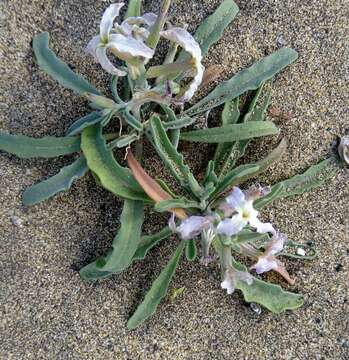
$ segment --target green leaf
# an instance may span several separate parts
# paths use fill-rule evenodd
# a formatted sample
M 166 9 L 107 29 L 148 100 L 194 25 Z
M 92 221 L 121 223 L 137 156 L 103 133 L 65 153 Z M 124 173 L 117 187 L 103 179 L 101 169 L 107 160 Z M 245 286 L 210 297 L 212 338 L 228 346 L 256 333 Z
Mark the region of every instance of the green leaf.
M 223 33 L 224 29 L 230 24 L 237 14 L 239 10 L 237 6 L 233 0 L 224 0 L 218 7 L 213 14 L 206 18 L 200 25 L 195 33 L 194 37 L 199 44 L 200 45 L 203 57 L 207 55 L 209 48 L 221 38 Z M 177 61 L 183 61 L 189 55 L 182 51 L 179 56 Z
M 54 137 L 32 138 L 22 135 L 11 135 L 0 132 L 0 149 L 17 156 L 21 158 L 50 158 L 73 153 L 80 151 L 80 139 L 76 137 L 64 137 L 58 138 Z
M 141 0 L 130 0 L 128 4 L 127 12 L 126 12 L 124 20 L 130 17 L 137 17 L 141 15 Z
M 265 206 L 269 204 L 278 198 L 283 193 L 284 189 L 284 187 L 282 183 L 280 183 L 275 185 L 274 185 L 271 190 L 268 194 L 260 198 L 255 200 L 253 203 L 253 207 L 258 210 L 262 209 Z
M 237 123 L 239 119 L 240 114 L 239 105 L 239 97 L 233 100 L 225 103 L 224 108 L 221 115 L 221 123 L 223 126 Z M 231 150 L 234 143 L 218 143 L 216 149 L 214 159 L 217 168 L 226 158 L 231 157 Z
M 207 111 L 239 96 L 249 90 L 256 90 L 262 83 L 271 78 L 285 67 L 297 59 L 298 55 L 295 50 L 287 48 L 283 48 L 257 62 L 250 67 L 241 71 L 229 80 L 222 83 L 215 88 L 212 92 L 186 111 L 185 114 L 191 115 Z
M 208 52 L 210 47 L 219 40 L 222 36 L 224 29 L 230 24 L 237 14 L 239 10 L 238 7 L 233 0 L 224 0 L 216 10 L 213 14 L 206 18 L 201 24 L 195 33 L 194 37 L 200 45 L 202 51 L 202 55 L 205 56 Z
M 196 244 L 194 239 L 191 239 L 186 242 L 185 253 L 186 257 L 188 261 L 193 261 L 196 259 L 197 255 L 197 251 Z
M 80 275 L 87 280 L 93 280 L 103 278 L 122 271 L 128 267 L 131 263 L 134 255 L 141 241 L 141 230 L 144 218 L 144 214 L 143 210 L 144 206 L 142 201 L 125 200 L 123 209 L 120 220 L 121 226 L 116 236 L 113 241 L 112 249 L 106 257 L 89 264 L 80 270 Z
M 227 125 L 219 127 L 197 130 L 186 132 L 181 134 L 181 139 L 183 140 L 195 142 L 216 143 L 221 143 L 247 139 L 269 135 L 278 134 L 279 130 L 277 128 L 272 122 L 268 121 L 261 122 L 257 121 L 251 121 L 247 123 Z
M 210 197 L 210 199 L 213 199 L 223 192 L 227 190 L 227 189 L 237 185 L 244 181 L 245 177 L 251 174 L 255 173 L 259 170 L 259 166 L 255 164 L 248 164 L 246 165 L 242 165 L 229 172 L 222 180 L 217 183 L 215 191 L 214 191 Z
M 192 208 L 196 208 L 200 209 L 200 204 L 199 204 L 195 201 L 189 200 L 183 197 L 184 198 L 179 198 L 167 200 L 162 201 L 155 203 L 154 207 L 155 211 L 162 212 L 170 211 L 171 209 L 176 208 L 181 208 L 185 209 Z
M 128 109 L 124 109 L 126 110 L 120 113 L 120 114 L 122 117 L 126 122 L 129 125 L 134 129 L 138 131 L 142 131 L 143 129 L 143 124 L 138 120 L 130 113 Z
M 329 158 L 322 161 L 316 165 L 311 166 L 307 171 L 300 175 L 297 175 L 287 180 L 278 183 L 272 186 L 271 193 L 259 199 L 254 202 L 256 208 L 259 209 L 277 199 L 298 195 L 311 190 L 312 189 L 321 186 L 338 172 L 339 168 L 337 161 L 333 158 Z
M 188 166 L 184 164 L 183 157 L 176 149 L 172 144 L 169 139 L 163 126 L 160 119 L 156 116 L 152 116 L 150 123 L 152 136 L 157 152 L 173 175 L 181 185 L 184 188 L 188 191 L 199 197 L 202 191 L 202 189 L 194 177 L 190 170 Z
M 128 321 L 127 326 L 129 330 L 134 329 L 140 325 L 154 313 L 157 307 L 161 300 L 166 294 L 168 290 L 169 284 L 174 274 L 177 267 L 185 246 L 185 242 L 182 241 L 166 266 L 162 271 L 158 277 L 153 283 L 150 290 L 149 290 L 144 299 L 130 319 Z
M 156 245 L 162 240 L 167 238 L 174 233 L 168 228 L 170 227 L 166 227 L 159 232 L 155 234 L 144 236 L 142 236 L 141 240 L 135 253 L 133 257 L 133 260 L 143 260 L 146 256 L 149 250 L 153 248 Z
M 83 130 L 82 135 L 81 147 L 86 158 L 88 166 L 97 176 L 102 186 L 117 196 L 126 199 L 149 201 L 149 199 L 146 195 L 143 190 L 133 177 L 129 169 L 123 167 L 118 164 L 113 155 L 111 150 L 107 146 L 102 134 L 102 127 L 99 125 L 94 125 Z
M 240 244 L 258 241 L 261 240 L 266 241 L 270 239 L 269 235 L 265 233 L 259 233 L 248 230 L 243 230 L 235 237 L 234 242 L 239 245 Z
M 208 163 L 206 170 L 205 177 L 203 181 L 203 183 L 205 187 L 211 183 L 214 185 L 218 182 L 218 180 L 217 175 L 216 175 L 214 170 L 215 168 L 215 161 L 211 160 Z
M 195 118 L 186 117 L 182 117 L 182 118 L 176 120 L 163 123 L 164 128 L 167 130 L 172 129 L 172 130 L 176 129 L 180 129 L 191 125 L 195 122 Z
M 87 127 L 95 124 L 103 120 L 104 117 L 99 113 L 97 112 L 93 112 L 75 121 L 68 129 L 66 133 L 66 136 L 72 136 L 81 133 L 83 129 Z
M 28 188 L 24 191 L 22 199 L 24 205 L 32 205 L 40 202 L 47 199 L 60 192 L 68 190 L 76 179 L 78 179 L 85 175 L 88 170 L 87 164 L 85 158 L 81 155 L 75 162 L 68 166 L 63 167 L 58 174 Z
M 49 47 L 49 34 L 45 32 L 34 36 L 33 41 L 33 48 L 37 61 L 39 65 L 45 72 L 51 76 L 63 86 L 67 88 L 72 90 L 81 95 L 87 92 L 89 93 L 100 94 L 98 90 L 91 84 L 85 79 L 71 70 L 68 65 L 58 58 L 54 53 Z
M 303 305 L 303 300 L 301 295 L 285 291 L 278 285 L 271 284 L 253 277 L 253 282 L 250 286 L 246 282 L 239 280 L 236 283 L 236 288 L 242 291 L 246 302 L 254 302 L 262 305 L 272 312 L 277 314 L 287 310 L 293 310 L 298 308 Z M 232 262 L 233 267 L 240 271 L 247 271 L 247 268 L 243 265 L 235 261 Z

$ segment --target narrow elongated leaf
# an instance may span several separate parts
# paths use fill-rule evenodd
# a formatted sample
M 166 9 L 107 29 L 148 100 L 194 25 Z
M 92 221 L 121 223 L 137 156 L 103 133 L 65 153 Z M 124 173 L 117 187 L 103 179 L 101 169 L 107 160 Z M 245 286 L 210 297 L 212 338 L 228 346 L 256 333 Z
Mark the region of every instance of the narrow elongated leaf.
M 60 137 L 62 138 L 53 137 L 33 138 L 22 135 L 11 135 L 0 132 L 0 149 L 17 156 L 21 158 L 50 158 L 73 153 L 80 151 L 80 139 L 76 137 Z
M 195 118 L 186 117 L 182 117 L 174 121 L 170 121 L 162 124 L 166 130 L 172 129 L 170 130 L 176 129 L 180 129 L 191 125 L 195 122 Z
M 245 243 L 258 241 L 262 240 L 266 241 L 270 239 L 269 235 L 265 233 L 259 233 L 251 231 L 241 231 L 236 237 L 234 241 L 235 242 L 238 244 L 242 244 Z
M 242 291 L 245 301 L 250 302 L 254 302 L 262 305 L 272 312 L 277 314 L 287 310 L 293 310 L 303 306 L 303 299 L 301 295 L 285 291 L 278 285 L 268 283 L 253 276 L 253 282 L 250 286 L 245 281 L 237 280 L 236 284 L 236 288 Z M 234 261 L 232 265 L 239 271 L 247 271 L 246 266 Z
M 168 228 L 170 227 L 166 227 L 159 232 L 155 234 L 144 236 L 142 236 L 141 240 L 135 253 L 133 257 L 133 260 L 143 260 L 146 256 L 149 250 L 153 248 L 156 245 L 162 240 L 167 238 L 174 233 Z
M 24 205 L 32 205 L 40 202 L 49 198 L 62 191 L 65 191 L 69 189 L 74 181 L 80 178 L 85 175 L 88 170 L 86 159 L 81 155 L 75 162 L 68 166 L 62 168 L 59 173 L 50 178 L 32 186 L 26 189 L 23 194 L 22 200 Z
M 121 226 L 116 236 L 113 241 L 112 249 L 106 257 L 98 260 L 86 266 L 80 270 L 80 275 L 87 280 L 92 280 L 106 277 L 112 274 L 120 272 L 130 265 L 141 240 L 141 229 L 144 217 L 143 208 L 143 202 L 141 201 L 126 200 L 123 209 L 120 220 Z
M 249 164 L 245 165 L 242 165 L 236 168 L 227 174 L 221 181 L 217 183 L 215 190 L 209 198 L 213 199 L 217 196 L 230 188 L 239 184 L 244 181 L 244 180 L 248 174 L 252 174 L 256 173 L 259 169 L 259 166 L 255 164 Z
M 275 185 L 274 185 L 271 190 L 270 193 L 260 198 L 255 200 L 253 203 L 254 208 L 258 210 L 262 209 L 265 206 L 271 203 L 275 200 L 279 198 L 279 196 L 283 193 L 284 189 L 284 187 L 282 183 L 280 183 Z
M 94 125 L 83 130 L 82 135 L 81 147 L 86 158 L 88 166 L 98 178 L 102 186 L 116 195 L 122 198 L 127 199 L 149 201 L 149 199 L 128 169 L 123 167 L 118 164 L 113 155 L 111 150 L 107 146 L 102 134 L 102 128 L 98 125 Z
M 254 90 L 261 86 L 262 83 L 271 78 L 279 72 L 285 67 L 297 59 L 298 54 L 295 50 L 287 48 L 283 48 L 257 62 L 250 67 L 241 71 L 229 80 L 222 83 L 215 88 L 212 92 L 186 111 L 185 112 L 186 114 L 191 115 L 207 111 L 219 105 L 237 97 L 249 90 Z
M 125 19 L 127 19 L 129 17 L 136 17 L 140 16 L 141 12 L 141 0 L 130 0 L 128 4 L 128 6 L 127 11 L 125 15 Z
M 219 127 L 197 130 L 181 133 L 180 139 L 193 142 L 218 143 L 221 143 L 247 139 L 264 136 L 278 134 L 279 130 L 277 128 L 272 122 L 268 121 L 261 122 L 257 121 L 251 121 L 247 123 L 227 125 Z
M 68 129 L 66 133 L 66 136 L 72 136 L 81 133 L 83 129 L 87 127 L 95 124 L 103 120 L 103 116 L 97 112 L 93 112 L 75 121 Z
M 159 212 L 171 211 L 171 209 L 176 208 L 188 209 L 189 208 L 196 208 L 200 209 L 200 204 L 199 204 L 195 201 L 189 200 L 185 198 L 179 198 L 175 199 L 165 200 L 159 202 L 155 204 L 154 209 Z
M 186 190 L 191 192 L 195 195 L 199 197 L 202 191 L 202 189 L 194 177 L 190 170 L 188 166 L 184 164 L 183 157 L 176 149 L 172 144 L 167 136 L 166 132 L 160 120 L 157 116 L 153 116 L 150 121 L 152 136 L 157 152 L 173 175 L 177 180 Z
M 188 261 L 193 261 L 196 259 L 197 255 L 197 249 L 196 244 L 194 239 L 191 239 L 187 241 L 185 249 L 185 254 Z
M 216 175 L 214 170 L 215 168 L 215 161 L 211 160 L 208 163 L 206 170 L 205 177 L 203 181 L 204 186 L 206 187 L 207 185 L 211 184 L 215 185 L 216 184 L 218 180 L 217 175 Z
M 84 78 L 71 70 L 68 65 L 58 58 L 49 47 L 49 34 L 45 32 L 35 36 L 33 39 L 33 49 L 38 63 L 41 68 L 63 86 L 76 92 L 81 95 L 87 92 L 95 94 L 100 94 L 98 90 Z
M 182 241 L 166 266 L 162 271 L 158 277 L 153 283 L 150 289 L 146 295 L 142 303 L 138 307 L 136 311 L 128 321 L 127 325 L 128 329 L 134 329 L 140 325 L 154 313 L 157 307 L 161 300 L 166 294 L 168 290 L 169 284 L 174 274 L 177 267 L 185 246 L 185 242 Z
M 238 7 L 233 0 L 224 0 L 218 7 L 213 14 L 206 18 L 200 25 L 195 33 L 194 37 L 199 44 L 201 48 L 203 57 L 208 53 L 210 47 L 220 39 L 222 35 L 225 28 L 230 24 L 237 14 L 239 10 Z M 178 61 L 184 60 L 188 56 L 183 51 L 180 55 Z

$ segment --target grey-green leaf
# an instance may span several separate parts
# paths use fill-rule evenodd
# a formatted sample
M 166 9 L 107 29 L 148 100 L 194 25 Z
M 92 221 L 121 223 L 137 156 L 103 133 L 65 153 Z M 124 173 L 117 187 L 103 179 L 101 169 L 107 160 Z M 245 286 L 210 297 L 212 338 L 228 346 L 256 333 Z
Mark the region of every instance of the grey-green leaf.
M 229 80 L 224 82 L 216 87 L 212 92 L 186 111 L 184 112 L 188 115 L 192 115 L 209 110 L 239 96 L 249 90 L 256 90 L 261 84 L 275 75 L 288 65 L 297 59 L 298 55 L 295 50 L 287 48 L 283 48 L 262 59 L 248 68 L 243 70 L 234 76 Z
M 0 132 L 0 149 L 17 156 L 21 158 L 50 158 L 73 153 L 80 151 L 80 139 L 76 137 L 60 137 L 62 138 L 53 137 L 33 138 L 22 135 L 11 135 Z
M 83 129 L 87 127 L 95 124 L 101 121 L 103 118 L 100 113 L 96 112 L 93 112 L 75 121 L 68 129 L 66 133 L 66 136 L 72 136 L 81 133 Z
M 156 149 L 159 155 L 167 166 L 173 175 L 186 190 L 192 192 L 195 196 L 200 196 L 202 189 L 194 177 L 190 170 L 188 166 L 184 164 L 183 157 L 177 150 L 174 146 L 170 141 L 163 126 L 161 120 L 157 116 L 153 116 L 150 120 L 151 132 L 153 141 Z
M 80 270 L 80 275 L 87 280 L 92 280 L 106 277 L 112 274 L 120 272 L 130 265 L 141 240 L 141 232 L 144 216 L 143 210 L 144 206 L 142 201 L 138 201 L 126 200 L 123 209 L 120 220 L 121 226 L 116 236 L 113 241 L 112 249 L 108 255 L 104 259 L 100 259 L 86 266 Z
M 121 166 L 115 159 L 111 150 L 107 147 L 106 142 L 102 134 L 102 127 L 99 125 L 93 125 L 83 130 L 82 135 L 81 147 L 86 158 L 88 166 L 98 178 L 102 186 L 116 195 L 122 198 L 127 199 L 149 201 L 149 199 L 146 195 L 141 187 L 133 177 L 129 169 Z
M 153 283 L 150 290 L 149 290 L 144 299 L 130 319 L 128 321 L 127 326 L 129 330 L 134 329 L 140 325 L 154 313 L 157 307 L 161 300 L 166 294 L 171 280 L 174 274 L 177 267 L 185 246 L 185 242 L 183 240 L 179 245 L 172 257 L 166 266 L 162 271 L 158 277 Z
M 140 16 L 141 12 L 141 0 L 130 0 L 128 4 L 128 6 L 127 11 L 125 15 L 125 19 L 127 19 L 129 17 L 136 17 Z
M 200 204 L 199 204 L 195 201 L 189 200 L 183 197 L 181 198 L 171 199 L 158 202 L 154 205 L 154 209 L 159 212 L 162 212 L 169 211 L 174 208 L 181 208 L 185 209 L 192 208 L 196 208 L 200 209 Z
M 239 10 L 238 7 L 233 0 L 224 0 L 218 7 L 213 14 L 206 18 L 200 25 L 195 33 L 194 37 L 199 44 L 201 48 L 203 57 L 207 54 L 210 47 L 220 39 L 222 35 L 225 28 L 230 24 L 237 14 Z M 179 59 L 181 62 L 185 57 L 185 55 L 181 53 Z
M 149 250 L 153 248 L 156 245 L 162 240 L 167 238 L 174 233 L 168 228 L 170 227 L 166 227 L 157 233 L 150 235 L 142 236 L 141 240 L 135 253 L 133 257 L 133 260 L 143 260 L 146 256 Z
M 97 94 L 101 93 L 91 84 L 85 79 L 71 70 L 68 65 L 58 58 L 54 53 L 49 47 L 49 34 L 46 32 L 34 36 L 33 41 L 33 48 L 37 61 L 39 65 L 43 70 L 57 81 L 63 86 L 67 88 L 72 90 L 81 95 L 87 92 Z
M 247 123 L 227 125 L 219 127 L 197 130 L 181 133 L 181 139 L 183 140 L 195 142 L 214 143 L 219 143 L 230 142 L 264 136 L 278 134 L 279 131 L 275 125 L 275 124 L 269 121 L 260 122 L 258 121 L 251 121 Z
M 65 191 L 69 189 L 74 181 L 84 176 L 88 170 L 86 159 L 82 156 L 75 161 L 70 165 L 66 166 L 61 169 L 59 173 L 50 178 L 32 186 L 26 189 L 23 194 L 22 200 L 24 205 L 32 205 L 40 202 L 49 198 L 62 191 Z

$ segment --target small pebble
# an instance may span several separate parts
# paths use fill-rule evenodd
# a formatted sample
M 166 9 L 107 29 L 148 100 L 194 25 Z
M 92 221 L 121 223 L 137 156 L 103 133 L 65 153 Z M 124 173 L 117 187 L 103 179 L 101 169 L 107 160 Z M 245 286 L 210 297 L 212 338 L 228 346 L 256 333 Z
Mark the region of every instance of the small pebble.
M 297 248 L 297 254 L 301 256 L 305 256 L 306 254 L 305 250 L 302 248 Z
M 277 37 L 277 41 L 278 45 L 284 46 L 287 43 L 284 37 L 282 36 L 284 35 L 281 35 Z
M 13 225 L 17 227 L 22 228 L 23 226 L 23 220 L 19 218 L 16 216 L 11 216 L 10 220 Z
M 257 304 L 253 302 L 250 305 L 251 310 L 258 315 L 260 315 L 262 311 L 261 307 Z

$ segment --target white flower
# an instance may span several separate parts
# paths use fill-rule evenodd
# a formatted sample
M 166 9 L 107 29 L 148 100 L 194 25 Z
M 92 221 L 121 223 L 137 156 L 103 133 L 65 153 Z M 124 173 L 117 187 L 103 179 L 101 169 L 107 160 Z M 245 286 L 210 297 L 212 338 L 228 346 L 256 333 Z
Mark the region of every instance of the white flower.
M 113 33 L 113 24 L 115 19 L 119 14 L 121 8 L 123 7 L 124 3 L 116 3 L 110 5 L 105 11 L 102 18 L 100 26 L 100 35 L 92 37 L 86 48 L 86 52 L 92 55 L 96 61 L 100 63 L 104 70 L 112 74 L 120 76 L 126 76 L 126 72 L 114 66 L 107 56 L 107 50 L 109 50 L 118 58 L 127 62 L 140 59 L 151 59 L 155 52 L 143 43 L 141 34 L 146 35 L 143 31 L 136 32 L 137 22 L 141 23 L 143 21 L 144 24 L 151 23 L 150 15 L 138 18 L 128 18 L 132 20 L 125 20 L 122 26 L 118 25 L 117 26 Z M 138 33 L 134 36 L 134 32 Z M 131 24 L 135 22 L 133 26 Z
M 286 279 L 290 284 L 294 284 L 295 280 L 291 279 L 286 269 L 285 268 L 283 263 L 276 258 L 276 255 L 282 251 L 285 243 L 287 239 L 284 234 L 276 233 L 273 237 L 267 244 L 264 252 L 258 259 L 257 263 L 253 265 L 250 269 L 255 269 L 258 275 L 268 271 L 272 270 L 276 271 Z
M 178 232 L 183 240 L 188 240 L 193 238 L 198 235 L 205 229 L 209 228 L 212 220 L 211 217 L 205 216 L 191 216 L 181 222 L 181 224 L 176 228 L 176 232 Z
M 191 55 L 192 59 L 193 66 L 195 73 L 194 78 L 189 87 L 179 101 L 184 102 L 190 100 L 193 96 L 195 92 L 198 88 L 202 81 L 204 71 L 204 67 L 201 63 L 202 59 L 202 54 L 200 46 L 189 32 L 182 28 L 177 27 L 173 27 L 173 28 L 160 32 L 160 35 L 166 39 L 178 44 L 187 52 Z
M 250 285 L 253 283 L 253 278 L 248 272 L 235 270 L 235 269 L 231 267 L 225 271 L 224 274 L 223 282 L 221 284 L 222 289 L 226 289 L 229 295 L 233 293 L 235 289 L 237 281 L 243 281 Z
M 225 209 L 225 211 L 228 207 L 231 211 L 234 211 L 234 215 L 230 218 L 223 219 L 217 226 L 217 233 L 225 235 L 230 236 L 234 235 L 238 233 L 248 224 L 256 229 L 257 233 L 267 233 L 269 232 L 275 234 L 275 230 L 271 223 L 262 223 L 258 218 L 259 212 L 253 208 L 253 200 L 244 194 L 238 187 L 234 187 L 234 188 L 230 195 L 226 199 L 226 203 L 222 205 Z

